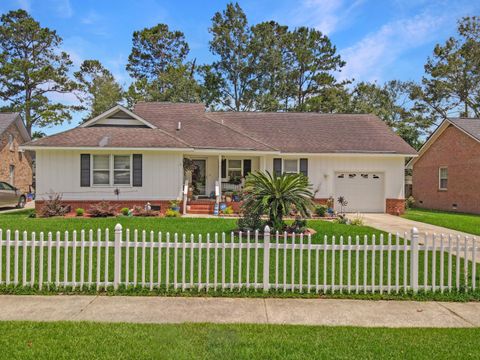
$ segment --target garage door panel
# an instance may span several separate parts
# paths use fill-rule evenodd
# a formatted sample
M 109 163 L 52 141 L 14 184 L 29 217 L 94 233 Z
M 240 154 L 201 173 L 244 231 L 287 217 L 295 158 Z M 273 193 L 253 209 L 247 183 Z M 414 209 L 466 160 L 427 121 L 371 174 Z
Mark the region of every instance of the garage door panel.
M 385 204 L 384 187 L 384 174 L 376 172 L 337 172 L 335 175 L 335 207 L 338 212 L 341 208 L 337 201 L 338 197 L 343 196 L 348 203 L 343 210 L 347 212 L 383 212 Z

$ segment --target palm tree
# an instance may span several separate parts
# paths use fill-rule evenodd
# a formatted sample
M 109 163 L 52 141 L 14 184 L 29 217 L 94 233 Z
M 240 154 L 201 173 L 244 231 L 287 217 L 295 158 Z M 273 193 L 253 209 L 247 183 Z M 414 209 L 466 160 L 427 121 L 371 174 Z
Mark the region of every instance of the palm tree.
M 303 217 L 307 216 L 313 204 L 312 200 L 313 194 L 311 190 L 312 186 L 308 183 L 308 178 L 302 174 L 284 174 L 279 176 L 266 172 L 258 172 L 249 174 L 245 182 L 243 211 L 246 213 L 255 214 L 268 214 L 269 218 L 269 224 L 276 230 L 282 230 L 286 227 L 282 217 L 289 214 L 292 208 L 295 208 L 299 215 Z

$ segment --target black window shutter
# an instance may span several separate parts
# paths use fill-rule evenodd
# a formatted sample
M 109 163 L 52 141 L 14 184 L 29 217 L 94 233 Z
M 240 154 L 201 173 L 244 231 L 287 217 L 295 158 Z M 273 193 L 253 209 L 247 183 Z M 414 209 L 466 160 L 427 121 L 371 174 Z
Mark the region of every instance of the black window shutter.
M 306 176 L 308 176 L 308 159 L 304 158 L 302 159 L 300 159 L 300 173 L 301 173 Z
M 226 159 L 222 159 L 221 162 L 221 175 L 222 179 L 227 177 L 227 166 Z
M 282 173 L 282 159 L 280 158 L 274 158 L 273 161 L 273 167 L 274 173 L 278 176 L 280 176 Z
M 142 185 L 142 175 L 143 171 L 142 158 L 142 154 L 133 154 L 133 184 L 131 184 L 135 187 L 141 187 Z
M 83 187 L 90 187 L 90 154 L 81 154 L 81 161 L 80 186 Z
M 243 160 L 243 176 L 245 177 L 251 172 L 252 168 L 252 163 L 250 159 L 247 159 Z

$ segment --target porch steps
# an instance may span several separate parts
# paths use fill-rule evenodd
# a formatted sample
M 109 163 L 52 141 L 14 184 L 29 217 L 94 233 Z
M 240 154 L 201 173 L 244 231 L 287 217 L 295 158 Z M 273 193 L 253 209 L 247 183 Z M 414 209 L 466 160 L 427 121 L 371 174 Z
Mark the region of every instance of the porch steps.
M 196 201 L 192 201 L 192 202 L 188 204 L 189 208 L 187 211 L 188 214 L 213 214 L 214 212 L 214 202 L 206 200 L 198 200 Z

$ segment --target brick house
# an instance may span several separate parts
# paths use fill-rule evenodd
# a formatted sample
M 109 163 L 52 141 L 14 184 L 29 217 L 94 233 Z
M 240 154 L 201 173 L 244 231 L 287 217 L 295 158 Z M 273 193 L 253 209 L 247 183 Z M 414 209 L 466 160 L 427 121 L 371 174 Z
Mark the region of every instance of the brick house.
M 416 205 L 422 208 L 473 213 L 480 213 L 480 119 L 465 118 L 445 119 L 420 149 L 418 157 L 411 160 L 408 166 L 413 168 L 413 195 L 416 200 Z
M 19 149 L 21 145 L 31 140 L 19 113 L 0 113 L 0 180 L 9 183 L 27 193 L 31 191 L 33 176 L 32 158 L 29 152 Z

